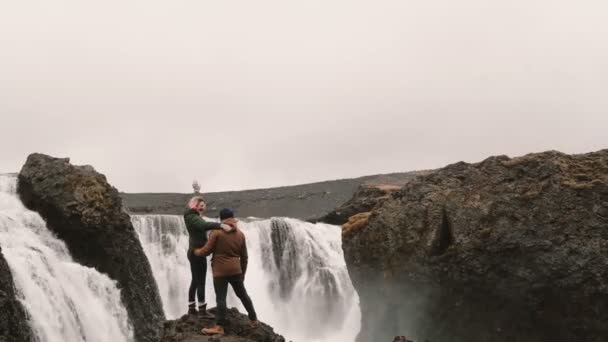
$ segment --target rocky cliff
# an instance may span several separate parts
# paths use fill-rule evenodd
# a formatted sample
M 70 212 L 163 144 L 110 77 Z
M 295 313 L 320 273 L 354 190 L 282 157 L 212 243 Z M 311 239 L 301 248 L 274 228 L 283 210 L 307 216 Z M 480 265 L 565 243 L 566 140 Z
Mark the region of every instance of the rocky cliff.
M 402 186 L 394 185 L 372 185 L 362 184 L 356 191 L 351 199 L 317 220 L 329 224 L 340 225 L 344 224 L 353 216 L 360 213 L 370 212 L 390 197 L 391 193 L 399 190 Z
M 250 328 L 248 317 L 238 312 L 237 308 L 232 308 L 227 311 L 228 324 L 224 327 L 226 334 L 223 336 L 205 336 L 200 333 L 202 328 L 213 326 L 215 323 L 213 319 L 205 319 L 192 315 L 186 315 L 177 320 L 165 322 L 163 336 L 160 342 L 286 342 L 283 337 L 275 333 L 271 327 L 261 322 L 257 328 Z M 215 308 L 209 311 L 215 313 Z
M 412 180 L 364 217 L 360 217 L 358 227 L 343 233 L 343 246 L 350 275 L 361 299 L 362 327 L 358 342 L 391 340 L 395 335 L 408 334 L 416 339 L 436 342 L 479 341 L 561 342 L 574 341 L 601 342 L 608 336 L 608 252 L 608 149 L 579 156 L 556 152 L 532 154 L 512 159 L 505 156 L 491 157 L 477 164 L 457 163 Z
M 16 297 L 13 281 L 10 269 L 4 257 L 0 247 L 0 342 L 25 342 L 34 341 L 33 335 L 27 322 L 27 315 L 21 304 Z
M 75 260 L 84 265 L 96 268 L 118 282 L 123 302 L 127 308 L 137 341 L 154 342 L 159 340 L 164 319 L 161 300 L 150 266 L 137 237 L 127 213 L 122 210 L 122 203 L 117 190 L 108 184 L 105 177 L 90 166 L 75 166 L 70 164 L 68 159 L 59 159 L 40 154 L 32 154 L 28 158 L 19 175 L 18 192 L 24 204 L 30 209 L 38 212 L 47 222 L 48 227 L 56 233 L 66 244 Z

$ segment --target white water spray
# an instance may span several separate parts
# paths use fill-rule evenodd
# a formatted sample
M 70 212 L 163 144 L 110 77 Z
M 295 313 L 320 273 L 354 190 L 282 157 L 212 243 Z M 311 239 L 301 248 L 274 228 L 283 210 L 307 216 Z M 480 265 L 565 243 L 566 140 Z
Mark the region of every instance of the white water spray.
M 269 220 L 257 220 L 239 223 L 247 239 L 249 264 L 245 283 L 260 319 L 274 327 L 276 331 L 292 341 L 354 341 L 360 326 L 359 300 L 348 275 L 341 247 L 341 232 L 339 227 L 323 224 L 312 224 L 293 219 L 276 218 Z M 182 217 L 169 215 L 132 215 L 132 221 L 151 265 L 161 293 L 166 316 L 172 320 L 179 317 L 187 311 L 187 291 L 190 280 L 189 264 L 186 256 L 188 237 Z M 210 270 L 207 281 L 207 300 L 212 307 L 215 303 Z M 228 297 L 228 306 L 236 306 L 245 312 L 233 294 Z
M 165 215 L 135 215 L 130 217 L 138 235 L 143 248 L 152 268 L 153 274 L 158 286 L 165 314 L 168 319 L 176 319 L 187 312 L 187 293 L 190 280 L 190 268 L 186 253 L 188 248 L 188 235 L 186 235 L 184 221 L 179 216 Z M 212 284 L 208 278 L 207 285 Z
M 85 267 L 73 261 L 64 243 L 55 237 L 38 214 L 25 208 L 16 194 L 16 175 L 0 175 L 0 246 L 13 276 L 18 298 L 27 311 L 30 325 L 37 339 L 42 342 L 71 341 L 102 342 L 133 341 L 133 332 L 128 320 L 127 312 L 121 301 L 116 282 L 92 268 Z

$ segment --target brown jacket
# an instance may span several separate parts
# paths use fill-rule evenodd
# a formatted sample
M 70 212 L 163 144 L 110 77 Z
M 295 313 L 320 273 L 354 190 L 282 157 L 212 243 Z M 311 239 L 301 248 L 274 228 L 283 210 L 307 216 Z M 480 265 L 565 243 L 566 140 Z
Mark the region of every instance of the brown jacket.
M 248 257 L 245 237 L 241 230 L 235 229 L 229 232 L 222 230 L 213 230 L 210 235 L 208 242 L 201 248 L 196 250 L 195 254 L 207 256 L 213 253 L 212 261 L 211 265 L 214 278 L 223 277 L 241 274 L 245 274 L 248 261 Z

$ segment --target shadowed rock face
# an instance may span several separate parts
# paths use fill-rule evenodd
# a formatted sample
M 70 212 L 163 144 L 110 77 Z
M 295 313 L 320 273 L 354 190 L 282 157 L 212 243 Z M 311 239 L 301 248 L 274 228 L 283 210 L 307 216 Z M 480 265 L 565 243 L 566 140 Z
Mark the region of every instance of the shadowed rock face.
M 349 272 L 361 299 L 362 327 L 358 342 L 388 340 L 399 334 L 408 334 L 418 340 L 443 341 L 581 341 L 600 342 L 608 335 L 608 282 L 608 149 L 583 155 L 568 155 L 557 152 L 538 153 L 512 159 L 505 156 L 491 157 L 478 164 L 457 163 L 411 181 L 372 212 L 366 225 L 344 236 L 343 246 Z
M 31 330 L 27 322 L 27 315 L 20 302 L 16 299 L 13 279 L 8 265 L 2 254 L 0 247 L 0 341 L 7 342 L 29 342 L 34 340 Z
M 224 328 L 226 333 L 224 336 L 205 336 L 200 333 L 201 329 L 207 327 L 211 327 L 215 325 L 214 319 L 204 319 L 194 315 L 185 315 L 180 319 L 166 322 L 161 342 L 255 342 L 286 342 L 283 337 L 275 333 L 271 327 L 262 323 L 256 328 L 251 328 L 247 316 L 239 313 L 237 309 L 233 308 L 227 311 L 227 324 Z M 215 308 L 209 311 L 215 313 Z
M 72 166 L 67 159 L 59 159 L 40 154 L 32 154 L 28 158 L 19 175 L 18 192 L 24 204 L 30 209 L 38 212 L 47 222 L 48 227 L 56 233 L 66 244 L 75 260 L 84 265 L 96 268 L 118 282 L 122 297 L 134 329 L 136 341 L 159 341 L 164 315 L 158 290 L 148 261 L 139 242 L 128 215 L 122 209 L 122 203 L 117 190 L 108 184 L 105 177 L 89 166 Z
M 400 189 L 402 186 L 392 185 L 361 185 L 354 194 L 351 199 L 318 220 L 329 224 L 340 225 L 344 224 L 349 221 L 349 218 L 357 214 L 371 211 L 389 198 L 392 193 Z

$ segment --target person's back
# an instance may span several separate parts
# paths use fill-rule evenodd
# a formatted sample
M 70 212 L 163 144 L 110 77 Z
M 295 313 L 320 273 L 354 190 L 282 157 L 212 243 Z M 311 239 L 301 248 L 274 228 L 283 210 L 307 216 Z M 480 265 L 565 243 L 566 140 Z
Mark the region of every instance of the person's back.
M 209 239 L 215 239 L 215 246 L 211 264 L 213 277 L 222 277 L 245 274 L 248 259 L 245 236 L 240 229 L 237 229 L 227 232 L 223 230 L 213 230 Z
M 226 300 L 228 285 L 231 285 L 235 293 L 240 300 L 247 311 L 252 327 L 256 327 L 258 323 L 256 313 L 251 300 L 244 286 L 244 279 L 247 267 L 248 257 L 245 236 L 242 231 L 237 228 L 233 211 L 227 208 L 220 210 L 220 219 L 226 223 L 231 222 L 234 229 L 230 231 L 218 230 L 213 231 L 204 247 L 200 248 L 195 251 L 195 255 L 208 255 L 213 253 L 212 262 L 212 268 L 214 287 L 216 294 L 217 307 L 216 326 L 203 329 L 202 333 L 207 335 L 220 334 L 224 333 L 223 327 L 226 323 Z

